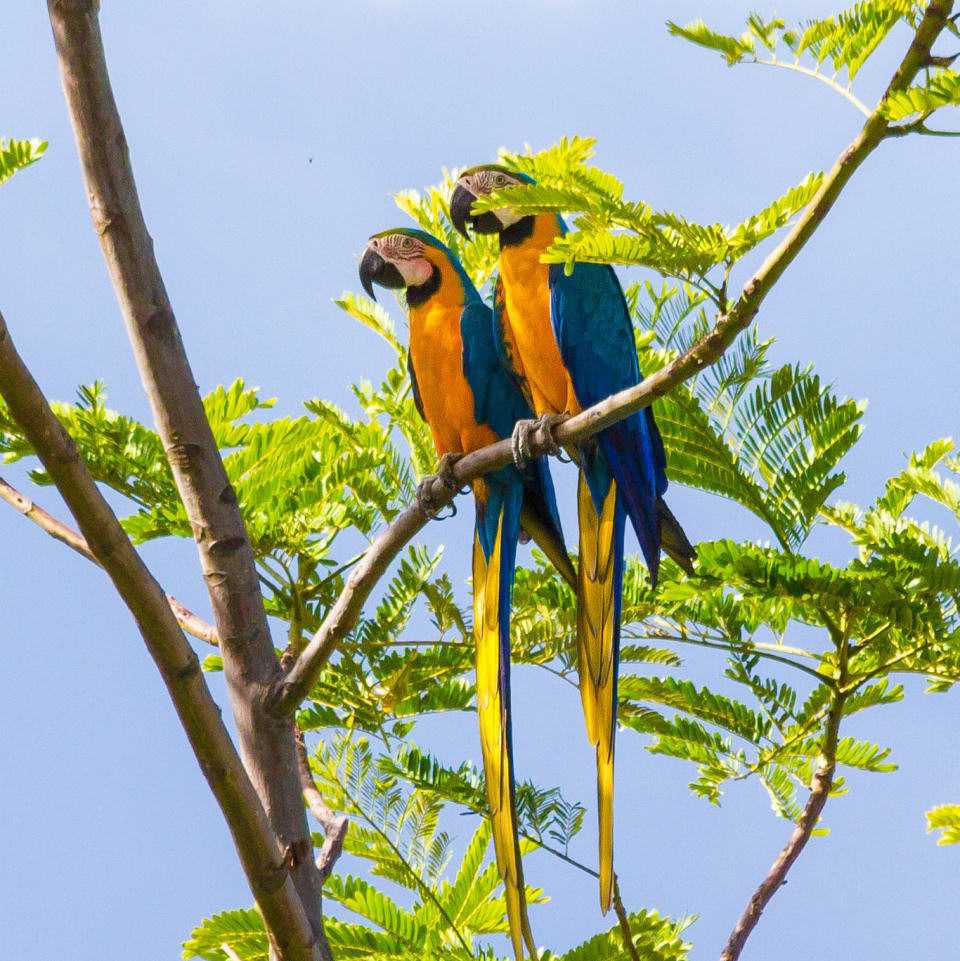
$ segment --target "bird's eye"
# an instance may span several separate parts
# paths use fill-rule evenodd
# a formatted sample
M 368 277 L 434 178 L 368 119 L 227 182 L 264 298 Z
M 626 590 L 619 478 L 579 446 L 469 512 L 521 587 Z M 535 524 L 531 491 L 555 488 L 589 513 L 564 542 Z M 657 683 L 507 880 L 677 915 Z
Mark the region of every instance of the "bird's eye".
M 501 173 L 495 174 L 494 184 L 498 187 L 504 187 L 507 183 L 507 179 L 505 175 Z
M 406 250 L 410 250 L 413 246 L 413 242 L 412 238 L 408 237 L 404 237 L 401 243 L 402 249 Z

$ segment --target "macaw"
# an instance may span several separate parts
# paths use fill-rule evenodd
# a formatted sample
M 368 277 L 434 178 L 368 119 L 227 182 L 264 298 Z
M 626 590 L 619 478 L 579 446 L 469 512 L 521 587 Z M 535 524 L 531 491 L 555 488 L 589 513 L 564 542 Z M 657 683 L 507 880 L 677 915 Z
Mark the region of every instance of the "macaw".
M 568 275 L 561 265 L 541 264 L 541 256 L 566 229 L 563 219 L 551 213 L 519 217 L 508 207 L 480 214 L 471 212 L 474 199 L 497 190 L 534 181 L 499 165 L 485 165 L 465 170 L 458 179 L 450 201 L 451 221 L 466 236 L 469 222 L 478 233 L 499 233 L 500 251 L 494 322 L 502 361 L 548 428 L 562 414 L 572 415 L 641 380 L 631 318 L 620 283 L 611 266 L 579 262 Z M 654 585 L 657 579 L 661 546 L 690 573 L 695 552 L 662 498 L 667 486 L 664 446 L 650 406 L 600 432 L 573 452 L 580 468 L 578 485 L 579 565 L 577 632 L 580 690 L 589 740 L 597 748 L 600 900 L 602 912 L 608 912 L 613 896 L 613 773 L 617 707 L 617 684 L 626 516 L 630 517 Z M 521 463 L 527 422 L 514 433 L 514 451 Z
M 517 420 L 532 417 L 532 411 L 500 363 L 493 335 L 492 313 L 451 251 L 434 237 L 420 230 L 399 228 L 371 236 L 360 263 L 360 281 L 372 298 L 374 283 L 387 288 L 405 288 L 410 330 L 408 365 L 417 409 L 430 428 L 445 477 L 457 457 L 510 436 Z M 519 469 L 511 464 L 472 482 L 476 512 L 473 550 L 474 636 L 476 647 L 477 702 L 487 795 L 491 814 L 498 870 L 504 882 L 511 939 L 518 961 L 523 957 L 523 942 L 534 959 L 537 955 L 528 919 L 517 827 L 510 711 L 510 662 L 509 631 L 516 548 L 521 528 L 534 538 L 571 585 L 576 586 L 576 572 L 566 552 L 551 479 L 546 464 Z

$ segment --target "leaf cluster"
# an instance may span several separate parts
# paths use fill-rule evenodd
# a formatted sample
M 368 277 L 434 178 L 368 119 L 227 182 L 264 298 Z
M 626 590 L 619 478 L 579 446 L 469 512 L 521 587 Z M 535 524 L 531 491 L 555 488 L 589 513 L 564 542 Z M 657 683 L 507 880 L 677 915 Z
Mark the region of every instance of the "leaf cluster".
M 48 146 L 48 142 L 35 138 L 28 140 L 0 139 L 0 184 L 11 178 L 14 174 L 40 159 Z
M 534 184 L 504 188 L 476 200 L 474 210 L 480 212 L 508 206 L 520 215 L 572 214 L 574 229 L 560 237 L 545 256 L 547 262 L 564 264 L 570 270 L 575 262 L 610 263 L 646 267 L 664 276 L 700 284 L 722 302 L 721 288 L 707 281 L 708 275 L 717 267 L 727 275 L 735 263 L 783 227 L 810 202 L 822 182 L 822 174 L 809 174 L 797 185 L 739 224 L 730 227 L 719 223 L 699 224 L 671 211 L 657 211 L 643 201 L 625 200 L 623 183 L 588 163 L 594 148 L 593 139 L 573 137 L 533 155 L 502 154 L 504 162 L 535 179 Z

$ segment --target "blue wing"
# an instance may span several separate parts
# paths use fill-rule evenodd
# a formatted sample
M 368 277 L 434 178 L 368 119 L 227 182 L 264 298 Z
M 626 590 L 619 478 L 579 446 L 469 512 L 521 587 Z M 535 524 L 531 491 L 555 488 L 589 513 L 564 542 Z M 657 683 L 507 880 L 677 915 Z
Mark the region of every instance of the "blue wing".
M 581 406 L 590 406 L 616 392 L 639 383 L 641 378 L 631 320 L 622 289 L 611 266 L 579 263 L 568 276 L 559 264 L 550 267 L 551 315 L 561 354 Z M 664 446 L 650 408 L 635 413 L 600 433 L 596 447 L 585 451 L 585 477 L 599 512 L 612 477 L 616 480 L 652 576 L 655 580 L 659 564 L 660 538 L 656 503 L 667 487 Z
M 461 316 L 461 334 L 464 352 L 463 369 L 474 396 L 475 416 L 478 423 L 486 423 L 502 440 L 510 437 L 517 420 L 533 418 L 533 411 L 515 383 L 515 378 L 503 364 L 501 341 L 496 336 L 493 314 L 488 306 L 478 299 L 467 304 Z M 558 566 L 566 578 L 570 580 L 569 562 L 563 549 L 563 533 L 548 464 L 546 458 L 539 458 L 529 464 L 523 471 L 525 526 L 538 528 L 528 530 Z M 497 472 L 502 475 L 515 469 L 511 464 Z M 494 533 L 492 529 L 483 534 L 492 543 Z

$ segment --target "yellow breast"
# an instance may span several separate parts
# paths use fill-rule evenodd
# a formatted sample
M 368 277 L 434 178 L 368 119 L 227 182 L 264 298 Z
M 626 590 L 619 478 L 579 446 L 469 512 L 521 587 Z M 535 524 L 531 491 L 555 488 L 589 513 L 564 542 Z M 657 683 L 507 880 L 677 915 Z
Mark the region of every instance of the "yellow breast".
M 493 443 L 499 439 L 489 426 L 476 423 L 473 394 L 463 372 L 463 348 L 460 323 L 462 310 L 462 288 L 456 275 L 450 270 L 450 275 L 443 275 L 437 292 L 425 303 L 410 310 L 410 355 L 426 420 L 431 430 L 438 456 L 449 452 L 465 453 Z
M 575 415 L 581 409 L 564 365 L 554 333 L 550 311 L 549 266 L 540 262 L 540 256 L 553 242 L 560 231 L 555 217 L 551 215 L 537 215 L 532 236 L 518 244 L 502 248 L 500 256 L 500 274 L 503 285 L 505 305 L 504 329 L 507 340 L 512 341 L 526 377 L 535 410 L 538 414 L 567 412 Z

